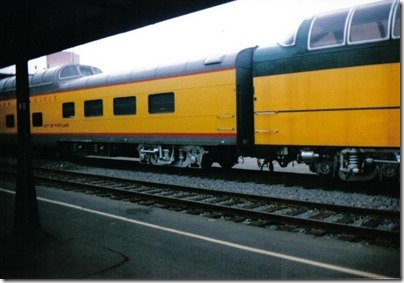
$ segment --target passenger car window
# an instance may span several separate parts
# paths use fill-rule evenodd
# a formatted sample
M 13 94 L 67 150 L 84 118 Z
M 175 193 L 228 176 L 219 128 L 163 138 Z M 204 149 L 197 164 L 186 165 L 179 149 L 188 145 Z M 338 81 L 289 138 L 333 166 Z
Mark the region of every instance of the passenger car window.
M 67 103 L 63 103 L 62 106 L 62 114 L 63 118 L 71 118 L 75 116 L 75 106 L 74 102 L 69 102 Z
M 174 103 L 174 93 L 162 93 L 160 94 L 154 94 L 149 96 L 149 113 L 153 114 L 158 113 L 167 113 L 174 112 L 175 108 Z
M 398 3 L 396 9 L 393 24 L 393 38 L 400 38 L 401 34 L 401 7 L 400 3 Z
M 313 49 L 318 48 L 333 47 L 334 46 L 343 45 L 345 40 L 345 30 L 346 22 L 349 11 L 343 11 L 337 13 L 329 14 L 320 16 L 315 18 L 312 24 L 310 32 L 309 44 L 309 48 Z
M 38 85 L 42 83 L 42 78 L 43 74 L 42 72 L 38 72 L 34 74 L 31 80 L 31 85 Z
M 279 42 L 280 45 L 285 47 L 294 46 L 296 41 L 297 31 L 297 30 L 295 31 L 290 34 L 283 40 Z
M 376 41 L 386 39 L 389 37 L 388 22 L 389 24 L 389 17 L 392 4 L 391 2 L 385 2 L 381 3 L 359 7 L 355 10 L 352 19 L 350 27 L 349 36 L 349 43 L 360 43 L 372 41 Z
M 102 72 L 99 68 L 93 67 L 92 68 L 92 73 L 95 74 L 101 74 Z
M 32 116 L 32 121 L 33 127 L 42 127 L 43 125 L 43 114 L 40 112 L 36 112 L 38 113 L 33 113 Z
M 92 117 L 103 116 L 103 102 L 100 98 L 99 100 L 95 100 L 85 101 L 84 104 L 84 113 L 85 117 Z
M 52 83 L 55 72 L 56 71 L 52 70 L 49 69 L 45 71 L 42 77 L 42 84 L 45 84 Z
M 3 89 L 5 84 L 7 80 L 6 79 L 2 79 L 1 81 L 0 79 L 0 92 L 3 92 Z
M 9 128 L 14 128 L 15 126 L 15 116 L 12 114 L 8 114 L 10 115 L 6 115 L 6 127 Z
M 3 92 L 7 92 L 11 91 L 16 90 L 16 77 L 14 76 L 15 77 L 10 77 L 5 79 L 3 90 Z
M 87 76 L 93 75 L 93 72 L 91 67 L 85 66 L 79 66 L 79 69 L 82 75 Z
M 114 98 L 113 103 L 114 111 L 114 115 L 135 115 L 136 113 L 136 97 L 132 96 L 133 97 L 126 97 Z
M 59 75 L 60 79 L 65 79 L 69 78 L 76 77 L 80 76 L 80 74 L 76 66 L 72 65 L 71 66 L 67 66 L 65 67 L 61 70 Z

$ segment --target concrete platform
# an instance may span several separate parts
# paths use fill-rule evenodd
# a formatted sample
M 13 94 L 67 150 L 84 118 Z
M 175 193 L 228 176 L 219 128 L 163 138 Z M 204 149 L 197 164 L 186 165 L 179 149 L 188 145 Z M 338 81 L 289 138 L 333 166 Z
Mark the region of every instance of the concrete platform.
M 0 184 L 0 278 L 9 279 L 93 279 L 214 280 L 327 279 L 368 278 L 401 278 L 400 250 L 367 245 L 294 233 L 268 230 L 261 228 L 156 208 L 89 195 L 58 190 L 37 186 L 38 203 L 43 231 L 22 239 L 12 236 L 14 202 L 13 185 Z

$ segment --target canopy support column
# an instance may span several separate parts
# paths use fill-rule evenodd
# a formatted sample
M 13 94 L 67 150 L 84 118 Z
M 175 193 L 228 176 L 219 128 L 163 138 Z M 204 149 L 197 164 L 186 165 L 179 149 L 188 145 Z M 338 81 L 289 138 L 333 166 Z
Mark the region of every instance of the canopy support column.
M 28 78 L 28 59 L 19 59 L 16 65 L 16 82 L 17 104 L 17 117 L 18 139 L 18 155 L 16 188 L 15 207 L 14 232 L 19 235 L 28 236 L 33 232 L 40 230 L 40 222 L 35 187 L 33 179 L 32 156 L 31 140 L 30 121 L 29 81 Z

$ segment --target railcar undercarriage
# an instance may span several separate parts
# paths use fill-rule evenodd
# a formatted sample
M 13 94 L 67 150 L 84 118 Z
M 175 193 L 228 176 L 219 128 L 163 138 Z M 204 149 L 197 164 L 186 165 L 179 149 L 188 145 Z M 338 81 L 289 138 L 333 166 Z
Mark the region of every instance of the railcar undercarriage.
M 202 168 L 202 162 L 204 155 L 208 153 L 205 149 L 199 146 L 174 146 L 152 145 L 145 145 L 143 144 L 138 146 L 139 159 L 141 163 L 165 166 L 182 167 L 189 167 Z
M 224 168 L 228 169 L 237 164 L 240 154 L 235 146 L 208 146 L 186 145 L 150 144 L 118 143 L 113 143 L 106 141 L 80 140 L 73 140 L 69 141 L 61 141 L 57 142 L 58 154 L 62 156 L 91 156 L 114 157 L 120 156 L 124 157 L 139 158 L 139 163 L 161 166 L 200 168 L 210 168 L 214 162 L 218 163 Z
M 274 170 L 273 163 L 274 161 L 278 162 L 281 167 L 287 167 L 289 163 L 296 161 L 299 163 L 303 163 L 308 165 L 311 171 L 319 175 L 334 177 L 338 177 L 344 181 L 366 181 L 371 180 L 378 176 L 378 179 L 399 177 L 400 165 L 400 150 L 394 150 L 371 149 L 361 148 L 328 149 L 318 148 L 308 148 L 300 149 L 285 147 L 280 147 L 266 158 L 262 160 L 258 160 L 258 165 L 262 170 L 264 166 L 268 166 L 270 171 Z
M 265 147 L 256 153 L 258 165 L 262 169 L 267 165 L 270 171 L 275 170 L 273 165 L 275 161 L 283 168 L 287 167 L 290 163 L 295 162 L 308 165 L 311 171 L 318 175 L 339 178 L 344 181 L 368 181 L 378 177 L 380 181 L 386 178 L 400 178 L 400 149 L 383 149 L 361 148 L 294 147 L 282 146 L 280 147 Z M 244 155 L 234 146 L 213 147 L 192 145 L 173 145 L 139 144 L 134 149 L 135 144 L 119 144 L 104 142 L 82 141 L 59 142 L 59 151 L 69 155 L 78 156 L 94 155 L 103 156 L 119 156 L 138 157 L 140 163 L 161 166 L 201 168 L 210 168 L 215 161 L 224 168 L 229 169 L 238 163 L 239 157 Z
M 235 151 L 235 147 L 206 147 L 198 146 L 166 145 L 142 144 L 137 147 L 140 163 L 162 166 L 201 168 L 210 168 L 214 162 L 218 162 L 222 167 L 227 169 L 232 167 L 237 164 L 239 155 Z

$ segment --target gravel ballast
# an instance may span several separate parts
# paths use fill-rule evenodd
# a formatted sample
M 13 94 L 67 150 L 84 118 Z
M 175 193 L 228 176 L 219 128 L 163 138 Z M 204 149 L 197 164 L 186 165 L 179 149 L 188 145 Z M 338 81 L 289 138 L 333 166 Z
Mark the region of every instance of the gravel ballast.
M 314 188 L 306 189 L 300 186 L 285 186 L 281 184 L 258 184 L 251 182 L 241 182 L 191 176 L 128 170 L 120 170 L 92 167 L 74 164 L 69 162 L 56 162 L 49 163 L 44 167 L 55 169 L 61 169 L 121 178 L 149 181 L 160 183 L 196 187 L 204 189 L 211 189 L 249 194 L 308 201 L 323 203 L 343 205 L 356 207 L 373 208 L 386 210 L 399 211 L 401 206 L 400 199 L 382 195 L 368 195 L 364 193 L 346 192 L 325 190 L 321 188 Z

